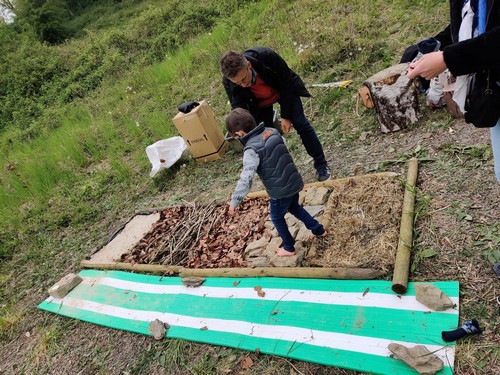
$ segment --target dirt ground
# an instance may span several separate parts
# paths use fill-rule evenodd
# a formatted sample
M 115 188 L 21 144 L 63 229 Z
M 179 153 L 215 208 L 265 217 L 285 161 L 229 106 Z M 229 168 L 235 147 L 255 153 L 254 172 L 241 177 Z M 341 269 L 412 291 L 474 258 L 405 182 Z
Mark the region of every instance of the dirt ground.
M 402 155 L 423 157 L 419 170 L 413 258 L 411 281 L 460 280 L 461 321 L 476 318 L 484 331 L 482 335 L 465 338 L 457 344 L 456 374 L 467 375 L 500 373 L 499 348 L 499 311 L 500 281 L 494 274 L 488 257 L 498 245 L 500 210 L 500 187 L 494 180 L 492 157 L 488 154 L 489 144 L 489 131 L 477 129 L 460 121 L 454 121 L 447 125 L 416 127 L 385 135 L 372 130 L 365 133 L 348 146 L 334 140 L 324 143 L 334 177 L 345 177 L 353 174 L 356 167 L 364 172 L 391 170 L 406 175 L 406 164 L 400 160 Z M 154 341 L 152 338 L 84 323 L 40 311 L 35 308 L 41 300 L 40 294 L 32 292 L 19 305 L 25 308 L 19 312 L 24 318 L 16 331 L 8 335 L 0 350 L 0 374 L 288 374 L 354 374 L 355 372 L 253 353 L 177 340 Z M 300 166 L 306 181 L 313 181 L 313 171 Z M 248 367 L 246 358 L 252 359 L 252 365 Z M 236 157 L 233 153 L 225 157 Z M 231 186 L 219 188 L 229 190 Z

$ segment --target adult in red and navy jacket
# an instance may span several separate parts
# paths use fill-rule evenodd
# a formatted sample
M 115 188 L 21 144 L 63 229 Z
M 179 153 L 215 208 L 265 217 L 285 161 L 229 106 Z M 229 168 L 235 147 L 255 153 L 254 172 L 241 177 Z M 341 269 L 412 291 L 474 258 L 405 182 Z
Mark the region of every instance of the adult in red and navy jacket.
M 241 108 L 249 110 L 257 123 L 264 122 L 266 126 L 273 127 L 273 103 L 280 103 L 281 129 L 285 134 L 289 132 L 291 128 L 295 128 L 301 139 L 308 154 L 313 158 L 318 180 L 324 181 L 330 178 L 330 173 L 322 146 L 316 133 L 309 122 L 304 113 L 301 97 L 311 97 L 301 78 L 292 70 L 288 66 L 284 59 L 277 53 L 269 48 L 261 47 L 254 47 L 241 52 L 229 51 L 224 54 L 220 61 L 220 66 L 223 77 L 223 84 L 231 104 L 232 109 Z

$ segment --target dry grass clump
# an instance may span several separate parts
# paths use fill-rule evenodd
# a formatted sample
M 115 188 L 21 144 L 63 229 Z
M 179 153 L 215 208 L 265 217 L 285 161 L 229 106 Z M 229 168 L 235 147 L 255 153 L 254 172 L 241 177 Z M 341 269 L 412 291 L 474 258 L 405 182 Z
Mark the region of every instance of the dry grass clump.
M 333 191 L 327 203 L 324 219 L 329 235 L 324 239 L 317 241 L 313 246 L 311 253 L 316 255 L 308 261 L 314 266 L 320 265 L 326 267 L 352 267 L 381 269 L 387 271 L 393 267 L 397 247 L 403 197 L 403 187 L 400 181 L 394 177 L 380 176 L 374 176 L 361 179 L 350 179 Z

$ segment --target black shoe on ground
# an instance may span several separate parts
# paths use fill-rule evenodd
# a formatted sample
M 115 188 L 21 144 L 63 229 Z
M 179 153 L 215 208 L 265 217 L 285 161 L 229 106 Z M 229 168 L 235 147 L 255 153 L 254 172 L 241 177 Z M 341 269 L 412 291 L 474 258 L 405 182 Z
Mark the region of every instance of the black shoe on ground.
M 323 169 L 322 169 L 317 172 L 317 178 L 319 182 L 321 182 L 329 180 L 331 177 L 330 169 L 327 167 Z

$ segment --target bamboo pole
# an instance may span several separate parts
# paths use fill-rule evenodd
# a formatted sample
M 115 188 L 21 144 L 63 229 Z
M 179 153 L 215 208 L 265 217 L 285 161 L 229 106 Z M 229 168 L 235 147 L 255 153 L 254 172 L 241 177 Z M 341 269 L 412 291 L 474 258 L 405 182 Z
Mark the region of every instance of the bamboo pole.
M 82 261 L 81 264 L 83 268 L 92 268 L 108 270 L 122 270 L 160 274 L 178 274 L 182 277 L 194 276 L 203 277 L 235 277 L 239 278 L 248 277 L 260 277 L 258 276 L 273 277 L 304 278 L 331 279 L 373 279 L 383 275 L 385 271 L 374 269 L 350 268 L 324 268 L 320 267 L 316 268 L 298 267 L 266 267 L 244 268 L 227 268 L 205 269 L 190 269 L 179 266 L 158 265 L 146 264 L 136 264 L 116 262 L 106 263 L 96 263 L 88 261 Z
M 399 294 L 403 294 L 407 291 L 413 235 L 414 206 L 415 200 L 415 190 L 418 171 L 418 160 L 412 157 L 409 162 L 408 172 L 403 203 L 399 238 L 392 283 L 392 290 Z
M 315 187 L 334 187 L 345 183 L 350 180 L 356 180 L 378 176 L 382 177 L 386 176 L 391 177 L 397 176 L 398 174 L 394 172 L 382 172 L 378 173 L 354 176 L 338 179 L 324 181 L 320 182 L 316 182 L 305 184 L 304 189 Z M 247 194 L 246 198 L 249 199 L 260 198 L 268 196 L 266 190 L 262 191 L 252 192 Z

